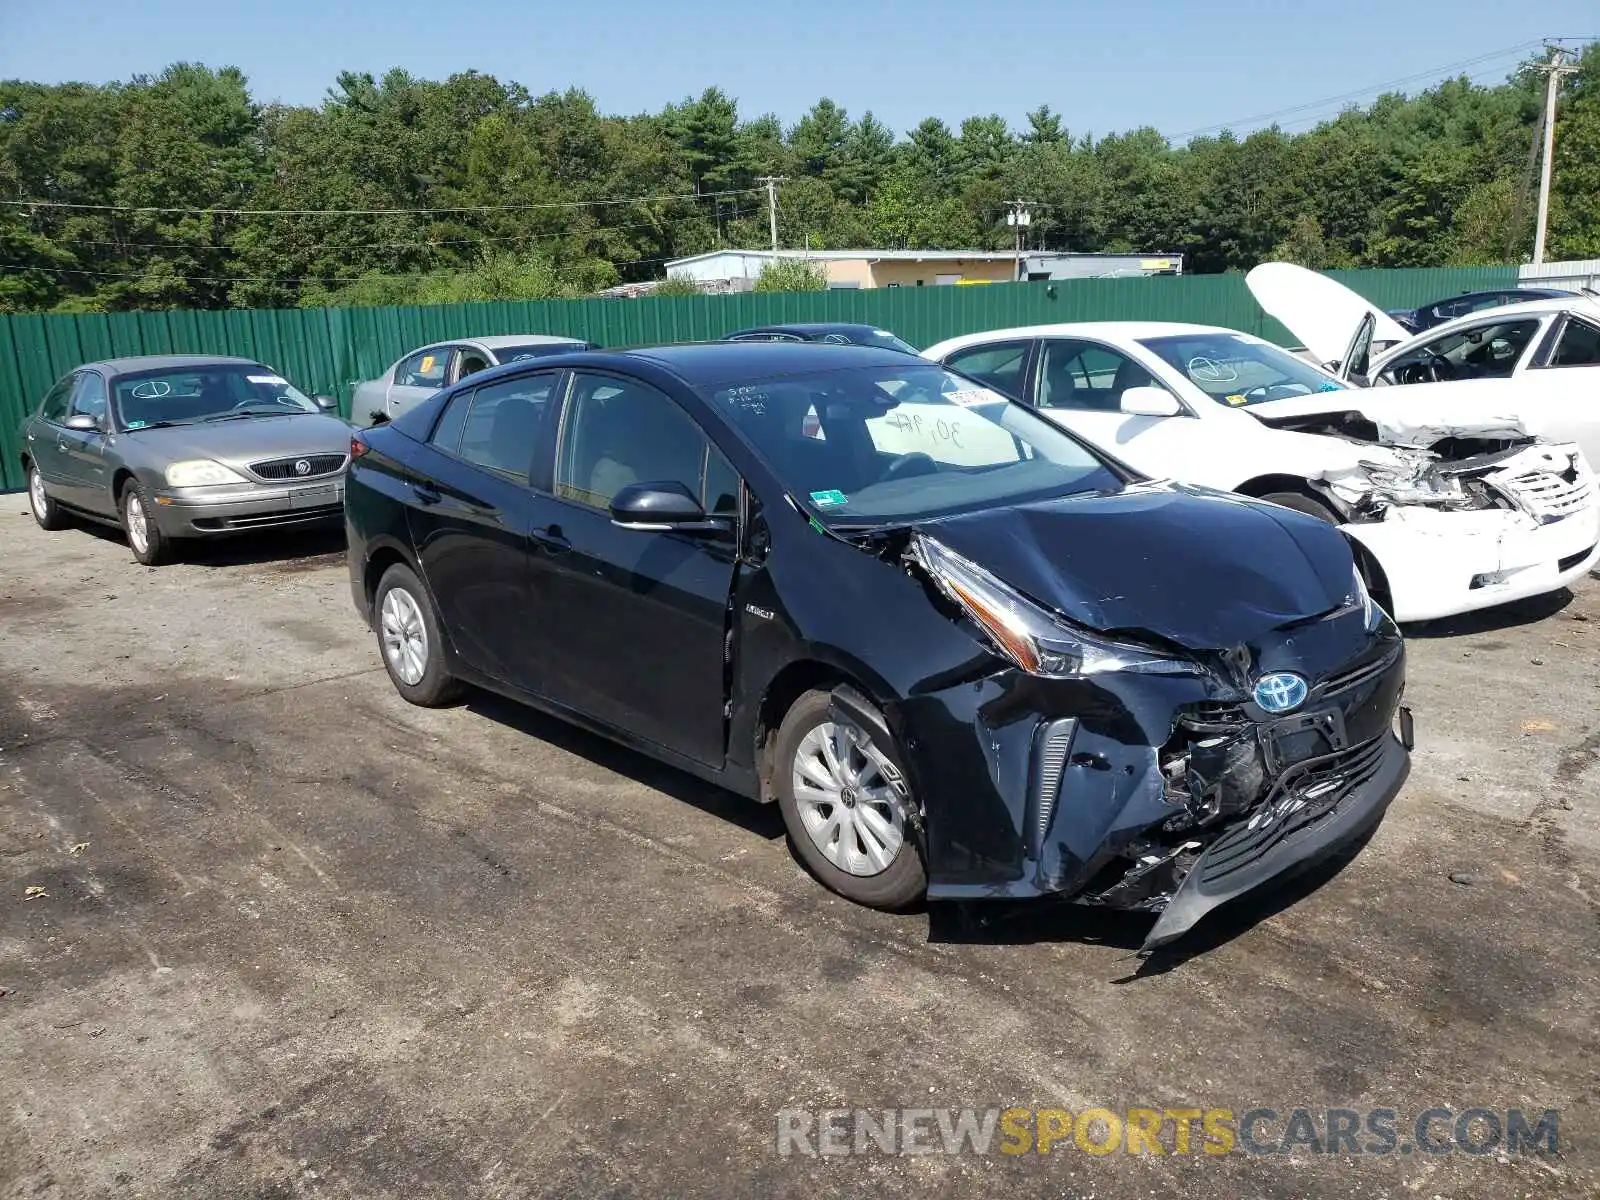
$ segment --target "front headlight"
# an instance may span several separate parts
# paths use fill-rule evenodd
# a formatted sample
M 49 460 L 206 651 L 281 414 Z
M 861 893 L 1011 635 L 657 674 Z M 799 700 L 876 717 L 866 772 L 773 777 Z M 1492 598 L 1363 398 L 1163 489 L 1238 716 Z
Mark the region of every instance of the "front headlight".
M 172 464 L 165 471 L 166 483 L 172 487 L 184 487 L 207 486 L 248 482 L 243 476 L 220 463 L 210 460 L 191 460 Z
M 926 536 L 918 534 L 912 538 L 911 552 L 943 592 L 986 632 L 1005 656 L 1029 673 L 1050 678 L 1080 677 L 1115 671 L 1157 674 L 1205 674 L 1200 664 L 1177 659 L 1134 646 L 1120 644 L 1071 625 L 1029 601 L 987 571 Z
M 1352 597 L 1353 603 L 1361 608 L 1365 629 L 1369 632 L 1376 631 L 1381 622 L 1383 610 L 1372 598 L 1360 570 L 1359 563 L 1353 567 L 1353 588 Z

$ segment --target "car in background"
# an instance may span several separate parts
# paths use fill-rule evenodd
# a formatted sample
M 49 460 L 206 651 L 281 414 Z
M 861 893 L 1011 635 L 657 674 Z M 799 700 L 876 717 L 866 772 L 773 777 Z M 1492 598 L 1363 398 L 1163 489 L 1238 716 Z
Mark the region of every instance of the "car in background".
M 352 422 L 361 428 L 392 419 L 465 377 L 498 365 L 578 350 L 596 349 L 595 343 L 564 336 L 511 334 L 458 339 L 428 345 L 409 352 L 377 379 L 356 384 L 351 403 Z
M 1245 278 L 1259 304 L 1307 344 L 1310 355 L 1347 383 L 1381 390 L 1404 384 L 1404 392 L 1376 391 L 1371 399 L 1401 400 L 1416 414 L 1428 405 L 1447 419 L 1471 411 L 1492 412 L 1554 442 L 1576 442 L 1593 466 L 1600 463 L 1600 303 L 1592 295 L 1558 292 L 1553 297 L 1487 308 L 1450 320 L 1419 335 L 1395 337 L 1385 315 L 1341 283 L 1291 264 L 1276 263 L 1254 268 Z
M 1562 289 L 1535 287 L 1526 287 L 1466 293 L 1412 309 L 1386 309 L 1386 314 L 1411 333 L 1418 333 L 1451 320 L 1501 306 L 1524 303 L 1535 300 L 1563 300 L 1572 298 L 1576 293 Z
M 78 516 L 103 524 L 120 524 L 138 562 L 154 566 L 175 556 L 184 541 L 277 528 L 340 523 L 351 426 L 330 413 L 336 402 L 329 396 L 307 397 L 273 369 L 243 358 L 171 355 L 134 357 L 84 364 L 57 381 L 22 427 L 20 443 L 31 513 L 42 528 L 56 531 Z
M 727 334 L 721 340 L 739 342 L 810 342 L 870 346 L 894 350 L 909 354 L 918 354 L 917 349 L 890 331 L 866 324 L 842 323 L 792 323 L 749 328 Z
M 1037 409 L 1042 415 L 1149 476 L 1182 480 L 1271 501 L 1336 523 L 1355 544 L 1372 592 L 1397 621 L 1425 621 L 1554 591 L 1582 577 L 1600 561 L 1600 500 L 1594 475 L 1577 445 L 1538 440 L 1514 413 L 1461 396 L 1436 398 L 1348 386 L 1329 373 L 1260 338 L 1223 328 L 1160 322 L 1107 322 L 1037 326 L 963 336 L 932 346 L 925 355 Z
M 825 885 L 862 904 L 895 909 L 922 899 L 1067 896 L 1087 904 L 1161 914 L 1145 946 L 1175 939 L 1214 907 L 1357 838 L 1377 822 L 1408 771 L 1409 718 L 1398 708 L 1404 669 L 1399 631 L 1367 596 L 1347 542 L 1332 526 L 1274 505 L 1141 478 L 1024 407 L 925 360 L 882 348 L 704 344 L 577 355 L 497 369 L 451 389 L 391 423 L 356 434 L 346 509 L 351 592 L 399 695 L 422 706 L 449 702 L 467 681 L 555 713 L 752 799 L 777 802 L 798 856 Z M 923 423 L 900 421 L 902 397 L 915 397 Z

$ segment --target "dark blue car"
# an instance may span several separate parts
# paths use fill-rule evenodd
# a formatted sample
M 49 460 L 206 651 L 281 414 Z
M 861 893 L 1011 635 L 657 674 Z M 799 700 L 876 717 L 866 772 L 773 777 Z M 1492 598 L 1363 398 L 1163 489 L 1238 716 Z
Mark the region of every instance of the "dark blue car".
M 1213 907 L 1356 839 L 1378 821 L 1408 772 L 1409 723 L 1399 705 L 1405 662 L 1397 629 L 1367 595 L 1344 537 L 1335 526 L 1273 504 L 1141 478 L 1028 409 L 935 363 L 891 350 L 799 344 L 713 344 L 563 355 L 486 371 L 353 440 L 346 506 L 351 590 L 396 690 L 414 704 L 443 704 L 473 683 L 550 711 L 752 799 L 778 803 L 797 854 L 825 885 L 858 902 L 894 909 L 927 898 L 1069 897 L 1083 903 L 1161 914 L 1146 945 L 1174 939 Z

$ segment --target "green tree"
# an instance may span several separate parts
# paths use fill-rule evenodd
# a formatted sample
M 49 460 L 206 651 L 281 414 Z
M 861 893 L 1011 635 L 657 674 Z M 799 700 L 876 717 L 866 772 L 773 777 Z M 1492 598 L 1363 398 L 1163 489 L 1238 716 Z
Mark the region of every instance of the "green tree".
M 800 258 L 784 258 L 769 261 L 764 264 L 753 287 L 755 292 L 776 292 L 821 291 L 827 289 L 827 278 L 825 270 L 819 264 Z

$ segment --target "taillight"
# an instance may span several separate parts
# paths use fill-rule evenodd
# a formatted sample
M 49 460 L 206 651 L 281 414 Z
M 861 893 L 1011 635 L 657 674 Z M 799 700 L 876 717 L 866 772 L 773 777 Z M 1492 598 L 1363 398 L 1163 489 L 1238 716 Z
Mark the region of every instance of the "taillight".
M 352 461 L 363 456 L 369 451 L 369 447 L 358 437 L 352 437 L 350 444 L 349 454 Z

